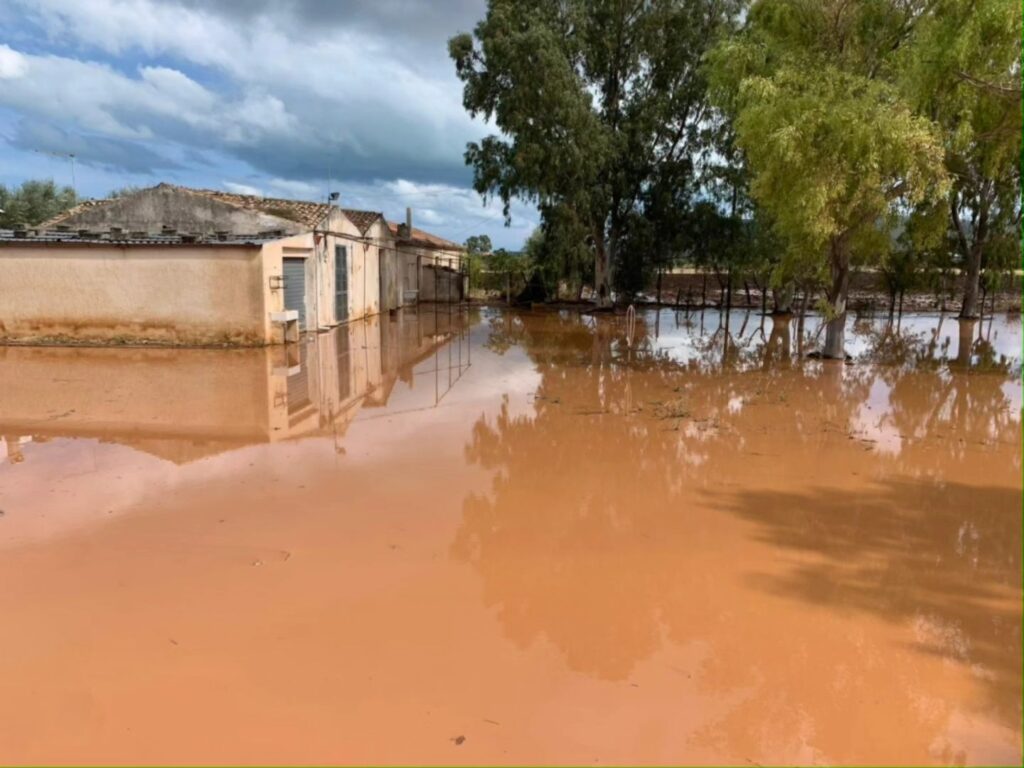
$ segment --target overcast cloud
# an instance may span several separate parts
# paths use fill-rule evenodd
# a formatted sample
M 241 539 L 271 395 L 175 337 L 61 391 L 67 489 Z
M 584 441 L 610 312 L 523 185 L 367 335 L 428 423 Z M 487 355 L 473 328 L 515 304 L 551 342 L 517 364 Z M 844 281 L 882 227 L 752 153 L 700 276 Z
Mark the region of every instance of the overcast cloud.
M 418 224 L 458 241 L 484 231 L 499 245 L 518 248 L 538 219 L 531 206 L 513 206 L 513 226 L 505 229 L 499 202 L 486 207 L 470 188 L 471 174 L 462 161 L 466 142 L 488 133 L 487 125 L 469 118 L 461 104 L 461 88 L 445 49 L 448 36 L 471 29 L 484 11 L 484 0 L 291 0 L 0 0 L 0 183 L 16 184 L 26 178 L 52 177 L 60 183 L 71 183 L 71 164 L 60 153 L 75 153 L 78 193 L 96 197 L 125 184 L 148 185 L 161 181 L 286 197 L 323 198 L 331 178 L 345 205 L 381 210 L 391 219 L 402 220 L 405 206 L 414 206 Z

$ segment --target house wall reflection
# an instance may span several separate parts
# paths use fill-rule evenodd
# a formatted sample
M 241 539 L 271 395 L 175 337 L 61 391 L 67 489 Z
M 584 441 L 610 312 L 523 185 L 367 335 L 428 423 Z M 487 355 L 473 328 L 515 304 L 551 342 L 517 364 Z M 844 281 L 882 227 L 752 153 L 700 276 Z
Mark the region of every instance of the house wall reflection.
M 0 347 L 0 429 L 9 462 L 24 460 L 23 443 L 58 437 L 83 437 L 124 444 L 179 464 L 247 445 L 325 434 L 340 435 L 363 406 L 384 406 L 397 382 L 413 383 L 413 366 L 451 342 L 468 352 L 469 312 L 456 308 L 407 309 L 343 325 L 294 345 L 236 350 L 113 348 Z

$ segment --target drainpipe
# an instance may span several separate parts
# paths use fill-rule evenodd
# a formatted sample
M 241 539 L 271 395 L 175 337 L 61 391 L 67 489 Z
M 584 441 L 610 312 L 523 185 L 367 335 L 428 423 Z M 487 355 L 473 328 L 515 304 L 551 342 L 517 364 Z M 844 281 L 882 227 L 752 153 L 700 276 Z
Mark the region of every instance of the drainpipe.
M 320 313 L 321 305 L 320 299 L 321 287 L 321 272 L 320 265 L 321 255 L 317 240 L 318 229 L 315 224 L 313 228 L 314 240 L 314 317 L 315 326 L 314 330 L 319 333 L 321 326 L 321 317 Z M 328 229 L 326 225 L 320 232 L 323 238 L 323 258 L 325 259 L 328 252 Z

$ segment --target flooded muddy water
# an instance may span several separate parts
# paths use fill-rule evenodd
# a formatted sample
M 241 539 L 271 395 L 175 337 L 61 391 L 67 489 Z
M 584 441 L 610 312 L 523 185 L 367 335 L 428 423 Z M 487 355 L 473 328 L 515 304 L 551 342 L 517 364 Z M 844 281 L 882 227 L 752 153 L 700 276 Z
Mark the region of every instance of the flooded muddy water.
M 715 315 L 640 312 L 637 318 L 441 307 L 353 324 L 290 348 L 245 351 L 0 348 L 0 763 L 409 763 L 1021 764 L 1021 323 L 1015 317 L 962 326 L 948 315 L 850 321 L 851 365 L 799 357 L 817 344 L 818 321 L 780 323 L 752 314 Z

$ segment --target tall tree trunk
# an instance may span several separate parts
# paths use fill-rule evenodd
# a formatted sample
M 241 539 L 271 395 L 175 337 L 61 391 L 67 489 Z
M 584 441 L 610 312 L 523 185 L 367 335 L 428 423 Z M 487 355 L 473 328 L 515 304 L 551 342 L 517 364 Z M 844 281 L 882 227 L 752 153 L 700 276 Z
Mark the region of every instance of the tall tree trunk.
M 659 306 L 662 301 L 662 269 L 660 263 L 657 268 L 657 288 L 656 286 L 657 296 L 656 302 Z
M 988 234 L 988 217 L 990 200 L 984 194 L 975 212 L 977 217 L 972 220 L 974 224 L 969 243 L 961 221 L 958 197 L 954 195 L 951 199 L 950 212 L 959 247 L 964 258 L 964 293 L 960 317 L 967 318 L 977 317 L 979 312 L 978 301 L 979 287 L 984 247 Z
M 790 357 L 790 318 L 786 316 L 773 317 L 771 333 L 765 346 L 764 363 L 765 368 L 774 359 L 781 361 Z
M 780 289 L 773 290 L 774 314 L 786 315 L 791 314 L 793 300 L 795 292 L 795 284 L 792 282 L 788 282 Z
M 752 306 L 751 294 L 749 280 L 744 279 L 744 286 L 746 298 L 747 306 L 748 307 Z
M 830 273 L 831 281 L 827 297 L 831 306 L 833 314 L 826 327 L 826 338 L 823 356 L 832 359 L 845 359 L 844 335 L 845 331 L 847 302 L 850 276 L 849 271 L 850 254 L 845 239 L 841 237 L 833 238 L 830 248 Z
M 980 288 L 981 248 L 976 242 L 968 251 L 964 267 L 964 289 L 963 300 L 960 314 L 960 318 L 977 318 L 979 314 L 978 300 Z
M 595 302 L 602 307 L 611 306 L 611 287 L 610 283 L 611 261 L 611 244 L 605 242 L 603 238 L 598 240 L 595 249 Z
M 956 361 L 958 365 L 965 367 L 970 367 L 972 352 L 974 337 L 974 332 L 978 325 L 978 320 L 974 318 L 959 318 L 958 344 Z
M 702 297 L 701 306 L 702 308 L 706 307 L 707 283 L 707 275 L 706 271 L 702 271 Z

